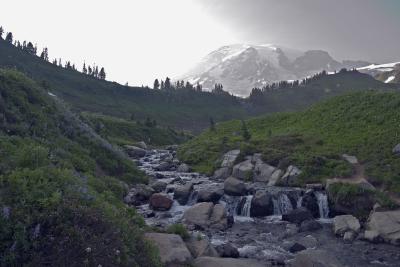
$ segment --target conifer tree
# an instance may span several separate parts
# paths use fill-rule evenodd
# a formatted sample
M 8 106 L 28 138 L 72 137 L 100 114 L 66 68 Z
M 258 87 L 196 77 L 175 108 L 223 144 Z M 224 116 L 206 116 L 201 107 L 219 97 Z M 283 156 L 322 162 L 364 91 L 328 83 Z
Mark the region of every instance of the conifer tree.
M 5 40 L 10 43 L 12 44 L 13 42 L 13 36 L 12 32 L 9 32 L 7 35 Z
M 104 67 L 102 67 L 99 73 L 99 77 L 101 80 L 105 80 L 106 79 L 106 75 Z
M 2 26 L 0 26 L 0 39 L 3 39 L 4 30 Z
M 87 70 L 85 62 L 84 62 L 82 70 L 83 73 L 86 74 L 88 73 L 88 70 Z
M 164 84 L 164 89 L 166 90 L 170 90 L 171 88 L 171 84 L 170 79 L 171 78 L 167 77 Z
M 245 141 L 249 141 L 251 139 L 251 135 L 249 131 L 248 130 L 247 126 L 244 120 L 242 120 L 242 136 Z
M 161 85 L 160 89 L 163 90 L 165 89 L 165 84 L 163 80 L 161 81 Z
M 160 86 L 159 80 L 157 79 L 155 79 L 153 87 L 153 89 L 158 90 Z

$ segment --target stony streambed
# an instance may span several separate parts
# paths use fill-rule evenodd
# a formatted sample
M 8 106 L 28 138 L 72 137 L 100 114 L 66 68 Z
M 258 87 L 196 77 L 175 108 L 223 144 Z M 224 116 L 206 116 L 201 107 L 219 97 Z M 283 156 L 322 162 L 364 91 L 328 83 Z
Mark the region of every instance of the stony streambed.
M 206 237 L 214 247 L 220 248 L 227 244 L 238 252 L 240 258 L 250 258 L 259 260 L 267 265 L 276 265 L 285 266 L 290 264 L 300 250 L 325 252 L 329 263 L 329 257 L 343 266 L 400 266 L 400 251 L 398 247 L 385 244 L 373 244 L 357 239 L 350 243 L 346 243 L 341 239 L 336 237 L 332 230 L 332 220 L 329 216 L 329 209 L 326 195 L 324 191 L 314 190 L 314 202 L 310 204 L 308 200 L 309 190 L 299 188 L 279 187 L 269 186 L 264 183 L 249 184 L 248 196 L 233 196 L 224 194 L 224 182 L 196 173 L 190 172 L 187 166 L 181 165 L 177 159 L 173 150 L 148 150 L 145 155 L 137 160 L 138 166 L 152 178 L 151 183 L 156 190 L 168 196 L 173 201 L 171 207 L 165 211 L 152 209 L 147 201 L 135 204 L 138 210 L 144 217 L 148 225 L 166 228 L 170 225 L 183 222 L 185 212 L 205 198 L 223 206 L 226 213 L 228 227 L 189 227 L 197 235 Z M 251 190 L 262 188 L 272 195 L 271 216 L 253 216 L 261 211 L 252 205 L 256 190 Z M 309 223 L 299 225 L 282 220 L 282 215 L 302 206 L 309 208 L 316 218 Z M 182 189 L 189 183 L 193 184 L 187 197 L 182 202 L 182 192 L 177 193 L 178 188 Z

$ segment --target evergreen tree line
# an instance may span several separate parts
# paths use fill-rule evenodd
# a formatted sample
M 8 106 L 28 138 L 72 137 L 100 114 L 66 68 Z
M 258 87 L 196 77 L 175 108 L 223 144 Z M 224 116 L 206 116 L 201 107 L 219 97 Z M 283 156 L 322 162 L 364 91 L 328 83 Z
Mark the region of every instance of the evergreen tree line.
M 182 89 L 192 90 L 194 91 L 201 92 L 202 90 L 202 85 L 198 83 L 195 85 L 192 84 L 188 81 L 182 81 L 184 80 L 179 81 L 179 80 L 174 83 L 172 83 L 170 78 L 166 77 L 165 81 L 163 80 L 155 79 L 154 83 L 153 84 L 153 89 L 158 90 L 170 91 Z
M 14 40 L 13 32 L 8 32 L 6 35 L 4 28 L 0 25 L 0 38 L 20 49 L 30 54 L 38 57 L 47 62 L 50 62 L 49 57 L 49 52 L 47 47 L 44 47 L 41 53 L 39 55 L 38 52 L 37 45 L 29 41 L 23 41 L 22 43 L 18 40 Z M 106 78 L 106 73 L 104 67 L 99 68 L 97 65 L 90 66 L 86 66 L 85 61 L 83 64 L 82 73 L 98 79 L 105 80 Z M 61 58 L 57 59 L 55 58 L 51 63 L 57 66 L 74 71 L 78 71 L 75 65 L 70 61 L 66 61 L 64 65 Z M 5 37 L 3 37 L 5 33 Z

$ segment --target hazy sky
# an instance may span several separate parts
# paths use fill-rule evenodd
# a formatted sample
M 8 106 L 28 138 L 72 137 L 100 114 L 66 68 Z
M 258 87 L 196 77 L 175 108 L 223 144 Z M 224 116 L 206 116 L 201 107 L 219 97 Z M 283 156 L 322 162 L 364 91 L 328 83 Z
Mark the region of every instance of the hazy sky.
M 362 59 L 379 62 L 392 61 L 400 61 L 400 0 L 208 0 L 35 0 L 0 0 L 2 8 L 0 25 L 13 32 L 16 39 L 36 41 L 39 47 L 45 46 L 49 47 L 50 58 L 61 57 L 65 60 L 70 60 L 80 66 L 84 60 L 91 64 L 95 62 L 107 69 L 109 79 L 124 83 L 128 80 L 131 85 L 151 84 L 155 77 L 175 76 L 183 73 L 203 56 L 223 45 L 240 42 L 247 43 L 273 43 L 301 49 L 325 49 L 337 58 Z

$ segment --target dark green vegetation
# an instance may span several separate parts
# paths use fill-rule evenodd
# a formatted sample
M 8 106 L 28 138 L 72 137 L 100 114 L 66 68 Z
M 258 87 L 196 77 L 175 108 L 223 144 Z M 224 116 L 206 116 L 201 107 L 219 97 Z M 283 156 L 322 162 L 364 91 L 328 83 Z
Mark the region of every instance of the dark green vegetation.
M 326 75 L 309 80 L 306 86 L 300 84 L 290 87 L 280 85 L 280 87 L 260 94 L 254 93 L 249 99 L 243 99 L 232 96 L 220 89 L 213 92 L 203 92 L 195 88 L 189 89 L 181 85 L 178 89 L 162 90 L 155 90 L 147 88 L 125 86 L 95 78 L 79 72 L 71 68 L 60 67 L 32 54 L 17 48 L 4 40 L 0 39 L 0 67 L 15 68 L 37 81 L 53 93 L 71 105 L 74 111 L 80 112 L 85 111 L 129 120 L 133 119 L 140 121 L 148 119 L 157 121 L 158 125 L 175 129 L 199 132 L 209 126 L 211 120 L 217 122 L 235 119 L 241 119 L 270 112 L 291 111 L 300 110 L 320 100 L 354 90 L 379 89 L 390 89 L 397 85 L 387 85 L 374 79 L 368 75 L 355 72 L 343 72 L 333 75 Z
M 176 131 L 171 128 L 166 128 L 157 126 L 157 123 L 150 120 L 145 120 L 144 122 L 138 121 L 127 120 L 104 115 L 89 113 L 86 112 L 81 115 L 96 132 L 111 143 L 119 145 L 127 145 L 125 144 L 133 145 L 138 142 L 144 141 L 148 144 L 156 146 L 160 146 L 172 144 L 179 144 L 191 138 L 191 136 L 184 132 L 180 132 Z
M 10 70 L 0 70 L 0 266 L 99 266 L 158 266 L 158 258 L 156 252 L 142 237 L 143 219 L 132 209 L 122 203 L 122 198 L 129 185 L 140 182 L 146 182 L 146 178 L 124 155 L 99 136 L 55 98 L 48 95 L 47 90 L 18 72 Z
M 345 153 L 357 156 L 365 167 L 369 181 L 384 190 L 400 193 L 400 157 L 391 154 L 393 147 L 400 142 L 400 116 L 400 94 L 396 92 L 382 92 L 370 91 L 347 94 L 318 104 L 305 111 L 296 113 L 283 113 L 247 120 L 246 126 L 251 136 L 249 141 L 244 140 L 242 131 L 243 125 L 240 121 L 233 121 L 216 125 L 214 131 L 209 130 L 182 146 L 179 152 L 180 158 L 193 166 L 196 170 L 211 173 L 217 166 L 221 155 L 228 150 L 240 147 L 243 156 L 257 152 L 262 153 L 264 160 L 272 165 L 284 168 L 290 164 L 295 164 L 302 169 L 301 184 L 321 181 L 327 178 L 334 177 L 348 176 L 352 174 L 352 166 L 342 159 L 341 155 Z

